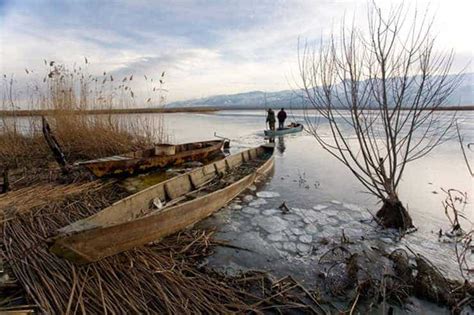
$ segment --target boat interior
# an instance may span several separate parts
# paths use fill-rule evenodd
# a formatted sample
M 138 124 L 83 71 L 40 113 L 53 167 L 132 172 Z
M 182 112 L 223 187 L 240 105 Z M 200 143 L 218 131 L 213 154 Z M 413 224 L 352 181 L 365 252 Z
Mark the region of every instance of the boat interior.
M 221 179 L 234 170 L 244 164 L 249 165 L 255 163 L 260 165 L 271 156 L 271 150 L 263 146 L 254 148 L 232 155 L 226 158 L 204 166 L 190 172 L 177 176 L 148 188 L 115 203 L 109 207 L 88 218 L 76 222 L 59 230 L 63 233 L 71 233 L 94 228 L 113 225 L 132 220 L 144 216 L 153 214 L 189 200 L 197 198 L 204 194 L 209 193 L 209 186 L 216 179 Z

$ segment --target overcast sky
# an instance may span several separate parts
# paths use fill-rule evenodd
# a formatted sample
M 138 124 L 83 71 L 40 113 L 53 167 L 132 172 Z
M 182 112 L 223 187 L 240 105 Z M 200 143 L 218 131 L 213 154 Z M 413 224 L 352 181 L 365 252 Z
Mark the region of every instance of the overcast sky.
M 144 0 L 116 1 L 38 1 L 10 1 L 0 0 L 0 59 L 1 73 L 14 74 L 19 78 L 25 75 L 24 68 L 41 70 L 44 59 L 70 64 L 83 62 L 85 55 L 92 64 L 89 71 L 107 71 L 113 73 L 158 76 L 163 71 L 167 72 L 166 86 L 169 90 L 168 100 L 173 101 L 219 94 L 227 94 L 258 90 L 273 91 L 292 88 L 289 83 L 297 73 L 297 38 L 317 40 L 320 35 L 329 33 L 332 27 L 341 21 L 343 15 L 360 17 L 357 22 L 364 23 L 367 1 L 318 0 L 298 1 L 148 1 Z M 434 1 L 418 0 L 417 5 L 423 8 L 429 3 L 432 11 L 436 16 L 435 30 L 439 33 L 438 44 L 444 48 L 455 48 L 457 55 L 455 70 L 469 62 L 473 53 L 474 9 L 473 0 L 438 0 Z M 383 9 L 399 1 L 376 1 Z M 413 5 L 416 1 L 404 1 Z

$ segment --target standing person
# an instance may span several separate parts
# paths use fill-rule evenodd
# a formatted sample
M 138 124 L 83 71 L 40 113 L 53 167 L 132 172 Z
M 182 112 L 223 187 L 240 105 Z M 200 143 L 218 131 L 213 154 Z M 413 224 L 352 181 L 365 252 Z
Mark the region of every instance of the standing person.
M 284 127 L 284 123 L 287 117 L 287 115 L 283 108 L 282 107 L 277 116 L 279 123 L 279 129 L 283 129 Z
M 275 115 L 274 111 L 270 108 L 271 109 L 268 109 L 266 121 L 269 125 L 270 130 L 275 130 L 275 121 L 276 123 Z

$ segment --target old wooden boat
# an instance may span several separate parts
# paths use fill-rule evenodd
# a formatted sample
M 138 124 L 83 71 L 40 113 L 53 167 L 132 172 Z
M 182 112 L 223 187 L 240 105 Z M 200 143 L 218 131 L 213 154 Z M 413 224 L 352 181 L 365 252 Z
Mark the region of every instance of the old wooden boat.
M 192 161 L 199 161 L 211 156 L 219 152 L 224 144 L 224 140 L 215 140 L 211 141 L 197 142 L 176 145 L 166 144 L 157 145 L 152 148 L 140 151 L 132 152 L 114 156 L 80 162 L 75 165 L 80 165 L 85 167 L 98 177 L 129 174 L 141 172 L 156 168 L 161 168 L 179 165 L 185 162 Z
M 55 254 L 77 263 L 89 263 L 165 237 L 194 224 L 210 215 L 228 203 L 254 182 L 259 180 L 273 169 L 274 163 L 273 151 L 274 147 L 271 143 L 238 153 L 155 185 L 119 201 L 107 208 L 90 217 L 71 224 L 59 230 L 59 234 L 51 240 L 53 244 L 50 249 Z
M 304 128 L 302 124 L 298 123 L 293 123 L 284 128 L 279 128 L 275 130 L 264 130 L 265 136 L 276 136 L 294 133 L 301 132 L 303 129 Z

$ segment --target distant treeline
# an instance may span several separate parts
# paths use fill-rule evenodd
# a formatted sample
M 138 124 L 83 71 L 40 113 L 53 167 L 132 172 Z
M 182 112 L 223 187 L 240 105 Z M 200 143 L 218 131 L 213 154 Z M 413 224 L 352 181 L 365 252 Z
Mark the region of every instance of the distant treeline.
M 0 111 L 0 116 L 7 117 L 47 116 L 60 113 L 61 112 L 65 114 L 88 115 L 119 114 L 136 114 L 159 113 L 198 113 L 213 112 L 223 110 L 261 110 L 266 109 L 258 106 L 252 107 L 244 107 L 236 106 L 234 107 L 185 107 L 163 108 L 139 108 L 117 109 L 104 109 L 82 110 L 28 110 Z M 474 105 L 470 105 L 468 106 L 452 106 L 440 107 L 435 110 L 439 111 L 474 111 Z M 304 109 L 300 107 L 291 107 L 291 109 Z M 277 106 L 270 106 L 266 108 L 277 108 Z
M 66 114 L 87 115 L 119 114 L 135 114 L 158 113 L 168 113 L 191 112 L 189 113 L 198 112 L 212 112 L 218 110 L 218 109 L 207 107 L 191 107 L 189 108 L 138 108 L 116 109 L 102 109 L 80 110 L 28 110 L 0 111 L 0 116 L 26 116 L 49 116 L 55 114 L 62 113 Z

